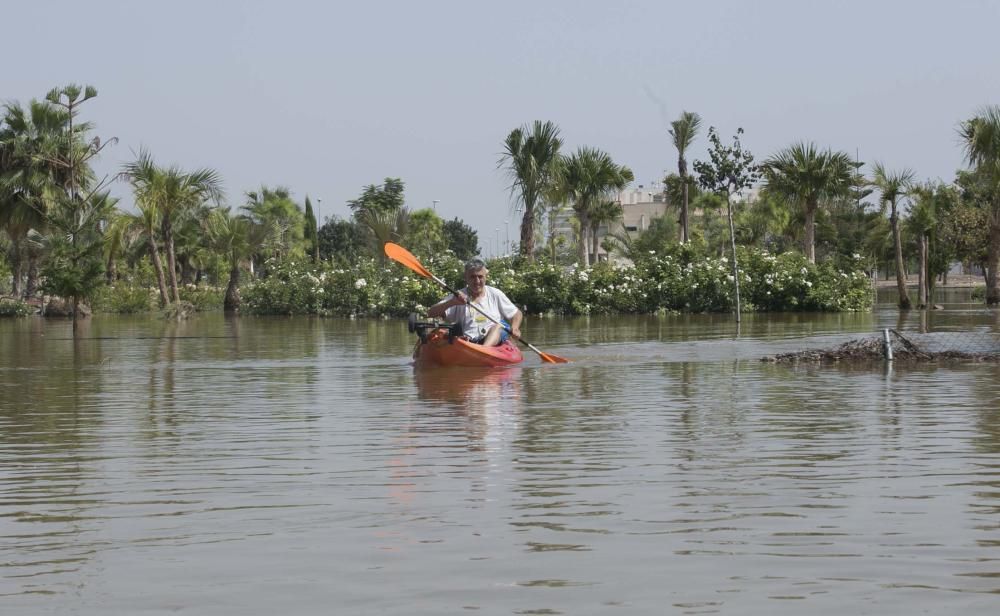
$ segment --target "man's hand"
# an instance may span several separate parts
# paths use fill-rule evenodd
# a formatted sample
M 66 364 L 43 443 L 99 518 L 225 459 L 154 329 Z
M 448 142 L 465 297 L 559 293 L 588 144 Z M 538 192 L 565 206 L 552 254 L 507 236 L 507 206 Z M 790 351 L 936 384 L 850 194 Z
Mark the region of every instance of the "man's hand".
M 468 301 L 466 295 L 461 291 L 457 291 L 453 296 L 451 301 L 449 302 L 450 306 L 454 306 L 465 305 Z
M 520 328 L 516 325 L 512 325 L 510 329 L 511 334 L 515 337 L 519 338 L 521 337 L 521 333 Z

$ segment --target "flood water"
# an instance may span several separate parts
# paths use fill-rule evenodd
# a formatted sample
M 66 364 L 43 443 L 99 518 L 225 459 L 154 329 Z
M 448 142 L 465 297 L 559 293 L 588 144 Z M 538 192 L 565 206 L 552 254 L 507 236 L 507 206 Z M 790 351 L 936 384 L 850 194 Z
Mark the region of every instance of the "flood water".
M 408 357 L 413 341 L 403 322 L 201 316 L 178 325 L 150 317 L 94 317 L 73 342 L 68 321 L 33 318 L 0 320 L 0 613 L 80 615 L 449 614 L 985 614 L 1000 611 L 1000 363 L 960 362 L 937 365 L 789 365 L 760 362 L 761 356 L 838 344 L 883 328 L 1000 331 L 997 312 L 956 302 L 935 313 L 899 316 L 890 306 L 862 315 L 747 315 L 737 337 L 728 315 L 528 320 L 523 334 L 539 348 L 574 360 L 565 366 L 544 364 L 528 350 L 523 365 L 502 370 L 414 369 Z

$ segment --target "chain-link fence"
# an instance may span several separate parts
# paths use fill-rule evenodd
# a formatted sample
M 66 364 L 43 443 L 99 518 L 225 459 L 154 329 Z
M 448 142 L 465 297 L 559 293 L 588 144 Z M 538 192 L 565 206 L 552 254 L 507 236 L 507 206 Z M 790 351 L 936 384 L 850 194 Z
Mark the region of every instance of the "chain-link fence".
M 766 357 L 764 361 L 787 362 L 893 361 L 913 361 L 920 362 L 954 360 L 985 361 L 1000 361 L 1000 333 L 990 327 L 974 327 L 965 330 L 917 331 L 899 331 L 887 328 L 870 336 L 848 341 L 830 349 L 812 349 Z

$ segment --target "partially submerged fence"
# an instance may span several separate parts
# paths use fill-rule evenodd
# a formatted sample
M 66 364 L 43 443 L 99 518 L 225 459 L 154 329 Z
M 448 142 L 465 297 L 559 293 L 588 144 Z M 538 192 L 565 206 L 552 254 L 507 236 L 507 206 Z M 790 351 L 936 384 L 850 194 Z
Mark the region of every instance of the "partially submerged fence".
M 863 361 L 926 362 L 953 360 L 980 361 L 1000 361 L 1000 333 L 989 327 L 977 327 L 961 331 L 949 330 L 933 332 L 910 331 L 900 332 L 894 329 L 885 329 L 869 337 L 849 341 L 830 349 L 812 349 L 766 357 L 764 361 L 783 362 L 818 362 Z

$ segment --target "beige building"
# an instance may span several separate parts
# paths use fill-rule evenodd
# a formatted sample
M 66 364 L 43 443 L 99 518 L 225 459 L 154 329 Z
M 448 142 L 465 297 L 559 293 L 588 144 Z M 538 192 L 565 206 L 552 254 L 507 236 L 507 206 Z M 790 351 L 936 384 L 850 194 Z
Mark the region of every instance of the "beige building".
M 599 238 L 624 230 L 633 238 L 649 228 L 652 220 L 666 214 L 668 208 L 662 183 L 654 183 L 626 189 L 618 193 L 617 199 L 622 206 L 622 220 L 609 226 L 603 225 L 598 229 Z M 574 245 L 576 241 L 575 218 L 571 205 L 551 216 L 549 222 L 549 236 L 556 238 L 562 237 L 567 245 Z M 608 257 L 602 247 L 598 249 L 599 258 L 605 261 Z

